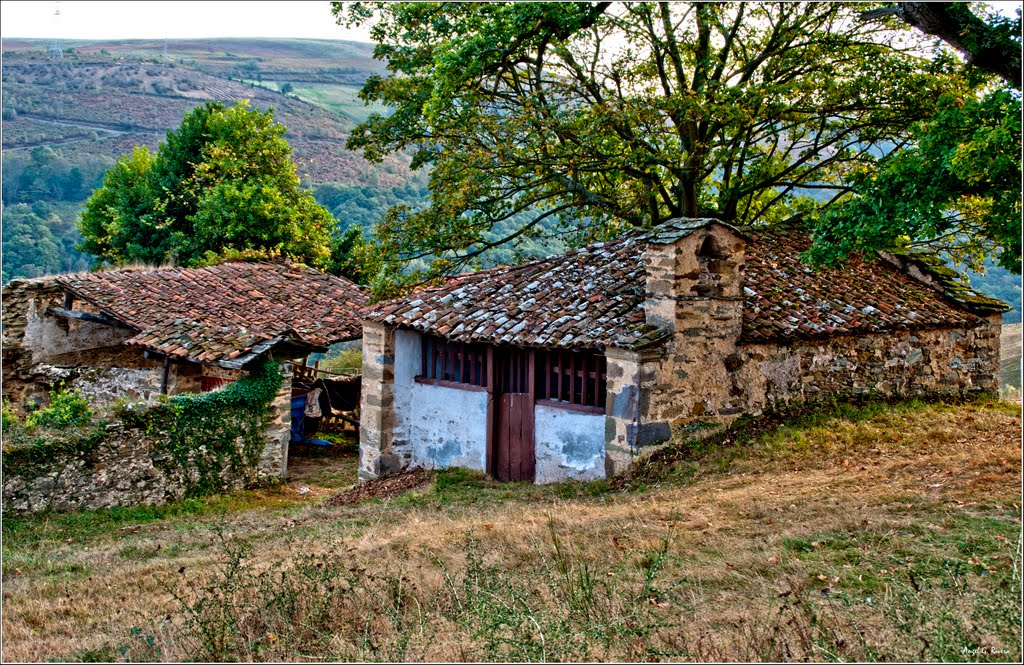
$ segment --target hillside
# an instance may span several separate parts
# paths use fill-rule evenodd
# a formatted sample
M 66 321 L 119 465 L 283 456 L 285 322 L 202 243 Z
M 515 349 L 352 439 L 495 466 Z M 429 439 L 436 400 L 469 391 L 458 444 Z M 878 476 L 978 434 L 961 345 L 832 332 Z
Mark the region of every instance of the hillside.
M 165 60 L 162 42 L 142 41 L 66 42 L 64 61 L 50 60 L 46 54 L 47 42 L 39 40 L 3 40 L 3 206 L 27 205 L 14 211 L 20 224 L 4 233 L 4 244 L 35 245 L 4 255 L 4 279 L 88 267 L 88 260 L 75 252 L 74 215 L 114 160 L 139 144 L 154 148 L 190 109 L 208 100 L 230 103 L 247 98 L 258 109 L 274 108 L 276 120 L 284 125 L 302 181 L 315 189 L 330 183 L 328 206 L 341 221 L 369 226 L 392 203 L 419 203 L 425 195 L 425 176 L 409 172 L 405 158 L 391 157 L 373 165 L 343 147 L 350 129 L 378 107 L 366 108 L 356 96 L 365 77 L 383 70 L 382 64 L 372 59 L 372 45 L 320 40 L 259 40 L 229 39 L 169 43 Z M 278 92 L 288 83 L 292 94 Z
M 410 479 L 407 493 L 369 486 L 325 500 L 354 482 L 354 448 L 326 458 L 321 450 L 293 457 L 290 484 L 276 488 L 171 505 L 3 520 L 4 660 L 128 660 L 639 661 L 643 660 L 824 661 L 1016 661 L 1020 656 L 1020 405 L 978 402 L 953 405 L 872 405 L 796 415 L 782 427 L 739 431 L 710 447 L 679 442 L 624 482 L 567 483 L 545 486 L 498 483 L 458 469 Z

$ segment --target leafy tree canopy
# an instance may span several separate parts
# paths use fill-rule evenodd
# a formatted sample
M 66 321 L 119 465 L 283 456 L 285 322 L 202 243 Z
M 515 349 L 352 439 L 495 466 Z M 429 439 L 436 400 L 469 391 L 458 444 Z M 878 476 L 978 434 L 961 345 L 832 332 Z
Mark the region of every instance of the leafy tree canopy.
M 329 212 L 317 203 L 310 192 L 299 188 L 300 183 L 287 141 L 283 137 L 286 128 L 274 122 L 272 111 L 259 112 L 243 101 L 227 109 L 220 103 L 209 102 L 187 113 L 178 129 L 170 132 L 154 154 L 142 146 L 122 158 L 107 172 L 103 186 L 91 195 L 79 220 L 83 249 L 109 264 L 173 262 L 193 266 L 215 255 L 247 250 L 275 251 L 317 267 L 328 265 L 334 221 Z
M 375 230 L 386 267 L 431 256 L 431 267 L 413 279 L 459 270 L 493 247 L 515 243 L 553 228 L 577 243 L 614 234 L 625 228 L 656 225 L 671 217 L 712 215 L 738 224 L 767 223 L 826 208 L 852 189 L 849 174 L 874 169 L 880 156 L 909 141 L 911 125 L 927 117 L 942 94 L 967 95 L 969 85 L 956 69 L 921 56 L 922 33 L 858 20 L 859 5 L 846 3 L 333 3 L 338 21 L 371 22 L 376 56 L 388 61 L 389 75 L 369 78 L 361 96 L 395 109 L 389 116 L 375 115 L 355 129 L 348 143 L 372 160 L 403 149 L 413 152 L 413 167 L 431 167 L 431 197 L 427 209 L 393 208 Z M 503 222 L 524 213 L 530 218 L 500 234 Z
M 923 246 L 939 251 L 957 262 L 982 271 L 986 257 L 994 258 L 996 264 L 1020 275 L 1021 269 L 1021 166 L 1020 12 L 1014 20 L 992 14 L 986 24 L 962 3 L 943 6 L 899 2 L 892 13 L 925 31 L 956 42 L 957 49 L 967 53 L 966 63 L 998 75 L 1002 79 L 976 93 L 943 95 L 929 116 L 913 126 L 908 143 L 881 160 L 877 168 L 852 172 L 846 179 L 855 192 L 821 216 L 817 224 L 811 258 L 827 262 L 840 260 L 853 250 L 874 250 L 902 246 Z M 1015 43 L 1015 61 L 1006 54 L 1008 43 Z M 867 17 L 885 15 L 886 10 L 867 13 Z M 977 77 L 981 70 L 968 70 L 967 74 Z
M 994 256 L 997 264 L 1019 275 L 1021 271 L 1021 98 L 1003 90 L 978 98 L 943 97 L 934 115 L 914 128 L 914 144 L 883 159 L 878 168 L 851 174 L 850 180 L 858 194 L 825 213 L 817 225 L 811 258 L 827 262 L 838 260 L 855 250 L 878 250 L 901 246 L 923 246 L 942 252 L 956 261 L 980 271 L 986 257 Z

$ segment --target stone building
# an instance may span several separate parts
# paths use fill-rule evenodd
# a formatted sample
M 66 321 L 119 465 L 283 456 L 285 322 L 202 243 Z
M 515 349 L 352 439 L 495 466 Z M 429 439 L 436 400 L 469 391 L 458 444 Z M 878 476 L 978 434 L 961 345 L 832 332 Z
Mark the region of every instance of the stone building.
M 869 394 L 902 395 L 996 390 L 1002 303 L 970 290 L 924 257 L 883 254 L 872 261 L 853 257 L 841 267 L 813 270 L 798 259 L 810 242 L 800 229 L 742 231 L 712 219 L 679 219 L 651 233 L 641 232 L 530 263 L 459 276 L 444 285 L 366 308 L 363 331 L 363 381 L 360 478 L 372 478 L 415 466 L 460 466 L 485 471 L 500 479 L 541 482 L 597 478 L 622 472 L 639 455 L 679 431 L 693 432 L 791 402 Z
M 287 263 L 253 263 L 237 262 L 202 268 L 129 269 L 62 275 L 14 281 L 3 288 L 3 397 L 20 408 L 43 403 L 56 383 L 80 390 L 95 406 L 121 399 L 148 400 L 160 395 L 210 390 L 238 377 L 256 361 L 269 355 L 279 360 L 295 359 L 362 335 L 359 308 L 366 304 L 366 293 L 351 281 Z M 268 460 L 284 475 L 287 462 L 291 390 L 288 372 L 273 408 L 278 426 L 268 436 Z

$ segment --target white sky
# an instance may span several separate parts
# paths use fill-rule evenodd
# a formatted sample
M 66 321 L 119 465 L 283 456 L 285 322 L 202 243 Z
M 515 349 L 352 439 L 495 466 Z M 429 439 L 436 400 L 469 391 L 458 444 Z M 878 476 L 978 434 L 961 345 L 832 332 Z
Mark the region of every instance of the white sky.
M 368 30 L 349 30 L 335 24 L 328 1 L 176 1 L 49 1 L 45 0 L 25 1 L 3 0 L 0 4 L 0 34 L 3 38 L 84 39 L 189 39 L 221 37 L 259 37 L 337 39 L 369 42 Z M 59 7 L 60 15 L 54 16 Z
M 253 0 L 240 2 L 220 1 L 128 1 L 48 0 L 1 0 L 0 5 L 0 36 L 5 38 L 82 39 L 172 39 L 230 37 L 259 37 L 341 39 L 369 42 L 368 29 L 349 30 L 335 24 L 328 1 L 285 1 Z M 1003 13 L 1010 16 L 1022 3 L 1018 2 L 990 2 Z M 54 16 L 59 7 L 60 17 Z

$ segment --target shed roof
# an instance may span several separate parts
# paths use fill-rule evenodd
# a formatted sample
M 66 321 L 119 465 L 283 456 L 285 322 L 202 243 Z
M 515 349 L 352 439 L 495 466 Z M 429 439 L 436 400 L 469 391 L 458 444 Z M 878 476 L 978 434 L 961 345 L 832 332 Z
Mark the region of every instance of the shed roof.
M 645 322 L 646 276 L 643 255 L 647 242 L 670 242 L 715 220 L 681 220 L 668 231 L 630 233 L 614 241 L 596 244 L 528 263 L 457 276 L 441 286 L 421 289 L 401 298 L 366 307 L 364 314 L 368 320 L 439 335 L 455 341 L 560 348 L 642 348 L 662 341 L 667 333 Z M 811 240 L 798 229 L 747 229 L 744 317 L 741 342 L 786 340 L 901 329 L 976 325 L 979 314 L 1002 311 L 1002 302 L 980 296 L 985 302 L 976 308 L 950 297 L 882 260 L 869 261 L 855 255 L 839 267 L 811 268 L 798 259 Z
M 184 360 L 238 366 L 276 344 L 290 344 L 293 348 L 326 346 L 336 342 L 360 337 L 362 328 L 359 310 L 367 301 L 365 290 L 348 280 L 289 263 L 235 262 L 203 268 L 128 269 L 57 276 L 56 281 L 77 297 L 96 306 L 101 312 L 140 331 L 127 342 Z

